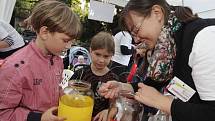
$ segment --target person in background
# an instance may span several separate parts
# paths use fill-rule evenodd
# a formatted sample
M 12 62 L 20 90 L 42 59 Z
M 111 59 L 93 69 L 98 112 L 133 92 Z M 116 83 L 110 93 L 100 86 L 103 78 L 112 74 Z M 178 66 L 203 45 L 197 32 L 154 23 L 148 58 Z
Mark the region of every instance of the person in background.
M 125 29 L 129 31 L 136 40 L 146 44 L 150 53 L 146 53 L 149 61 L 149 65 L 156 64 L 152 62 L 157 62 L 161 59 L 169 65 L 168 69 L 170 73 L 166 75 L 168 73 L 163 73 L 157 74 L 161 77 L 165 77 L 163 82 L 170 80 L 174 77 L 176 77 L 185 84 L 195 91 L 194 95 L 187 95 L 181 92 L 177 98 L 181 98 L 179 99 L 174 99 L 162 94 L 154 88 L 143 83 L 133 85 L 133 89 L 137 91 L 134 98 L 146 105 L 159 109 L 171 115 L 172 117 L 172 121 L 210 121 L 215 119 L 215 84 L 214 80 L 215 70 L 215 61 L 213 61 L 215 56 L 213 41 L 215 37 L 214 31 L 215 31 L 215 19 L 202 19 L 192 13 L 191 9 L 187 7 L 177 6 L 171 6 L 164 0 L 130 0 L 124 9 L 122 16 L 122 24 Z M 99 91 L 101 94 L 107 98 L 112 98 L 117 96 L 119 91 L 129 85 L 112 81 L 102 85 Z M 158 58 L 153 61 L 153 55 L 160 51 L 163 52 L 168 52 L 161 58 Z M 185 88 L 179 88 L 190 94 L 192 93 Z M 156 82 L 156 79 L 162 79 L 160 78 L 151 78 L 152 81 Z M 186 96 L 188 100 L 182 101 L 181 99 Z M 131 90 L 131 85 L 129 89 Z
M 107 67 L 115 51 L 113 50 L 115 49 L 114 42 L 113 38 L 111 34 L 106 32 L 100 32 L 94 36 L 91 40 L 90 49 L 90 53 L 92 61 L 90 65 L 83 68 L 75 72 L 71 79 L 71 80 L 76 79 L 81 80 L 87 82 L 91 84 L 91 89 L 93 90 L 94 94 L 94 98 L 95 100 L 94 105 L 93 112 L 92 116 L 94 117 L 94 121 L 98 120 L 99 121 L 106 121 L 108 112 L 109 104 L 109 100 L 99 95 L 97 91 L 101 85 L 102 83 L 106 83 L 108 81 L 114 80 L 118 80 L 117 75 L 116 75 Z
M 19 23 L 19 27 L 20 26 L 27 30 L 34 31 L 31 24 L 31 16 L 29 16 L 21 22 Z
M 76 62 L 75 66 L 78 65 L 82 64 L 86 64 L 85 61 L 84 56 L 83 55 L 79 55 L 78 57 L 77 64 Z
M 110 67 L 110 68 L 115 74 L 119 75 L 123 73 L 123 72 L 127 72 L 129 71 L 128 66 L 132 53 L 134 53 L 134 46 L 132 46 L 132 39 L 131 35 L 127 32 L 126 31 L 122 31 L 118 28 L 115 28 L 112 33 L 114 38 L 115 46 L 115 53 L 111 60 Z
M 23 47 L 25 44 L 25 43 L 22 37 L 11 25 L 7 23 L 2 20 L 0 20 L 0 59 L 3 59 L 9 56 L 19 49 Z
M 81 24 L 79 19 L 76 14 L 72 12 L 70 7 L 63 3 L 58 1 L 52 0 L 43 0 L 36 5 L 32 12 L 31 17 L 31 24 L 37 35 L 36 40 L 32 42 L 9 57 L 5 59 L 3 63 L 0 68 L 0 113 L 1 121 L 62 121 L 66 119 L 63 117 L 58 117 L 55 115 L 57 111 L 58 102 L 60 94 L 60 89 L 59 85 L 62 79 L 63 65 L 63 60 L 59 56 L 61 53 L 71 47 L 71 45 L 75 39 L 79 36 L 81 29 Z
M 26 44 L 27 44 L 33 40 L 35 40 L 36 36 L 36 32 L 34 31 L 32 27 L 31 23 L 30 19 L 31 21 L 31 16 L 29 16 L 29 17 L 25 19 L 21 22 L 20 21 L 19 25 L 21 29 L 21 33 L 24 40 Z
M 74 71 L 75 71 L 82 68 L 88 64 L 85 63 L 85 59 L 83 55 L 79 55 L 77 60 L 77 64 L 76 62 L 74 66 Z

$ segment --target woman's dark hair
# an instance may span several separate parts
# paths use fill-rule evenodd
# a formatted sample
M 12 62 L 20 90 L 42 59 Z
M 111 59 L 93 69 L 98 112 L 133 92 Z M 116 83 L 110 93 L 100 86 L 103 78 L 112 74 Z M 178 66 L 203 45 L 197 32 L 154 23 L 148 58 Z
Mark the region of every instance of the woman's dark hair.
M 199 18 L 197 14 L 193 14 L 193 13 L 192 9 L 186 6 L 182 7 L 184 6 L 171 6 L 171 7 L 175 13 L 176 17 L 178 18 L 180 22 L 184 22 L 185 23 L 196 19 Z
M 152 8 L 154 5 L 158 5 L 161 6 L 165 17 L 165 22 L 167 22 L 169 15 L 171 10 L 176 12 L 175 13 L 176 17 L 178 18 L 180 22 L 186 22 L 197 18 L 199 17 L 195 15 L 194 16 L 192 11 L 189 7 L 177 6 L 171 6 L 165 1 L 167 0 L 130 0 L 127 4 L 123 10 L 121 14 L 120 20 L 120 24 L 121 24 L 123 30 L 126 30 L 127 27 L 125 22 L 125 18 L 126 18 L 129 11 L 134 11 L 138 13 L 139 13 L 145 17 L 146 17 L 150 16 Z

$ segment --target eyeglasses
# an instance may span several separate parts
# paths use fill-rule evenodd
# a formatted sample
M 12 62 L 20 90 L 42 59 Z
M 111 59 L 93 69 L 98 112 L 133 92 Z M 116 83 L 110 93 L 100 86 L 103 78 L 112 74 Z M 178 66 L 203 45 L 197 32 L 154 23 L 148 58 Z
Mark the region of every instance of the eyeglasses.
M 130 32 L 131 36 L 133 37 L 137 37 L 138 34 L 143 24 L 144 20 L 143 19 L 139 27 L 136 26 L 136 25 L 132 27 L 131 31 Z

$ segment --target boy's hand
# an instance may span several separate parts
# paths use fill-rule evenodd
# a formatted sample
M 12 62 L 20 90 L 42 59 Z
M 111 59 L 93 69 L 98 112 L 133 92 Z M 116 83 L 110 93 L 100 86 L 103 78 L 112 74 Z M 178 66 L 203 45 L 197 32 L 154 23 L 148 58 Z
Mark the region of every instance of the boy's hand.
M 53 114 L 56 112 L 57 112 L 57 107 L 53 107 L 47 110 L 47 111 L 42 114 L 41 121 L 63 121 L 67 119 L 65 118 L 57 117 L 57 116 Z
M 108 109 L 104 109 L 106 110 L 103 110 L 96 115 L 93 120 L 94 121 L 107 121 L 108 111 Z

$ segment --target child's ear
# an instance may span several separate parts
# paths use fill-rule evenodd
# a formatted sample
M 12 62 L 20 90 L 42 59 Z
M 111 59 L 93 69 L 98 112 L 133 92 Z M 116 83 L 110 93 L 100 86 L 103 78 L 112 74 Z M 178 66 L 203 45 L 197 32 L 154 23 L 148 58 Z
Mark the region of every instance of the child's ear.
M 42 39 L 42 40 L 46 40 L 48 37 L 49 32 L 47 27 L 46 26 L 42 26 L 39 30 L 39 34 Z

